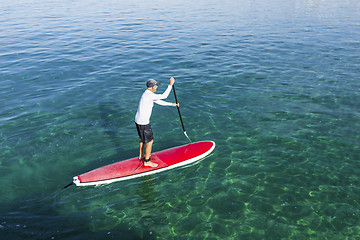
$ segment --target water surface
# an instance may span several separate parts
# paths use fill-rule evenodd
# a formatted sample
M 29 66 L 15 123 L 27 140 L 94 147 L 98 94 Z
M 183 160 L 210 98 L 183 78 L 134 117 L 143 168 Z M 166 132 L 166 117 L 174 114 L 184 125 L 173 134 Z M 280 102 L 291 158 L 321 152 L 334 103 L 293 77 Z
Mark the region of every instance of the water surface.
M 215 1 L 97 1 L 87 0 L 54 2 L 23 0 L 16 2 L 4 0 L 0 12 L 0 184 L 0 234 L 2 239 L 293 239 L 356 239 L 360 237 L 360 161 L 359 71 L 360 67 L 360 5 L 358 1 L 263 1 L 235 0 Z M 187 133 L 193 141 L 212 140 L 218 144 L 213 154 L 196 165 L 138 179 L 97 187 L 74 187 L 62 189 L 76 175 L 100 166 L 136 156 L 138 138 L 133 122 L 138 102 L 148 78 L 154 78 L 164 83 L 158 91 L 163 91 L 170 76 L 176 77 L 176 88 Z M 155 106 L 151 120 L 155 135 L 154 152 L 186 143 L 176 109 Z M 171 94 L 168 101 L 175 101 Z

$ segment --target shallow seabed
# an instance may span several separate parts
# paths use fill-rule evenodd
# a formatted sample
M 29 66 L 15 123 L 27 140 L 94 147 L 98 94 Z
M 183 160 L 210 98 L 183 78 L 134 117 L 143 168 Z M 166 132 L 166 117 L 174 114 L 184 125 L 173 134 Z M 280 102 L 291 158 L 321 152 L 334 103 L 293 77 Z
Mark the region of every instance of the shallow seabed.
M 60 1 L 4 0 L 0 9 L 0 174 L 0 239 L 360 239 L 360 108 L 360 2 L 355 0 L 339 1 L 276 0 L 174 1 L 96 1 L 92 0 Z M 62 189 L 76 175 L 110 163 L 136 156 L 138 139 L 133 120 L 147 78 L 154 78 L 162 82 L 159 92 L 164 91 L 170 76 L 176 77 L 176 88 L 186 130 L 192 141 L 213 140 L 217 145 L 212 155 L 192 166 L 142 178 L 95 187 L 73 187 Z M 154 151 L 185 144 L 187 140 L 183 133 L 176 108 L 155 106 L 152 121 L 155 138 Z M 168 101 L 175 101 L 171 94 Z

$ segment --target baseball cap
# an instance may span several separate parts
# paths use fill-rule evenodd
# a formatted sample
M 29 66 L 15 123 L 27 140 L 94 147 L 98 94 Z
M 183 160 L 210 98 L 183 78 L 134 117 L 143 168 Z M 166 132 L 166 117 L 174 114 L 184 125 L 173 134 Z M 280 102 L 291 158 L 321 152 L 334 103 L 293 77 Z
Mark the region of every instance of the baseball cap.
M 160 84 L 160 83 L 153 79 L 149 79 L 146 84 L 148 89 L 149 88 L 150 88 L 156 85 L 159 86 Z

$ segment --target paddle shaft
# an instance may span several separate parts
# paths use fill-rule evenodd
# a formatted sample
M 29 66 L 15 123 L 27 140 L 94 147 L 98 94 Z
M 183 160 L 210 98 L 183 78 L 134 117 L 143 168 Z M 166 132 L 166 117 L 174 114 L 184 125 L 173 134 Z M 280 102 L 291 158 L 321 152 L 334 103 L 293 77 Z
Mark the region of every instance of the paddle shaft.
M 177 105 L 177 109 L 179 114 L 180 119 L 184 133 L 188 140 L 191 142 L 190 138 L 188 137 L 183 123 L 182 117 L 181 115 L 179 106 Z M 176 103 L 177 104 L 178 104 L 178 102 L 175 89 L 174 85 L 172 85 L 173 90 Z

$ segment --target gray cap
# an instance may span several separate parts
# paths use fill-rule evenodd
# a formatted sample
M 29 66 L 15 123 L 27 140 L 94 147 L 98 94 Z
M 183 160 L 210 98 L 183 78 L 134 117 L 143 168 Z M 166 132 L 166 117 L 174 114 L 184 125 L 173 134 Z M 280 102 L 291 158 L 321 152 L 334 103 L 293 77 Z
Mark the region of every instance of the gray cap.
M 148 89 L 149 88 L 150 88 L 156 85 L 159 86 L 160 84 L 160 83 L 153 79 L 149 79 L 146 84 Z

